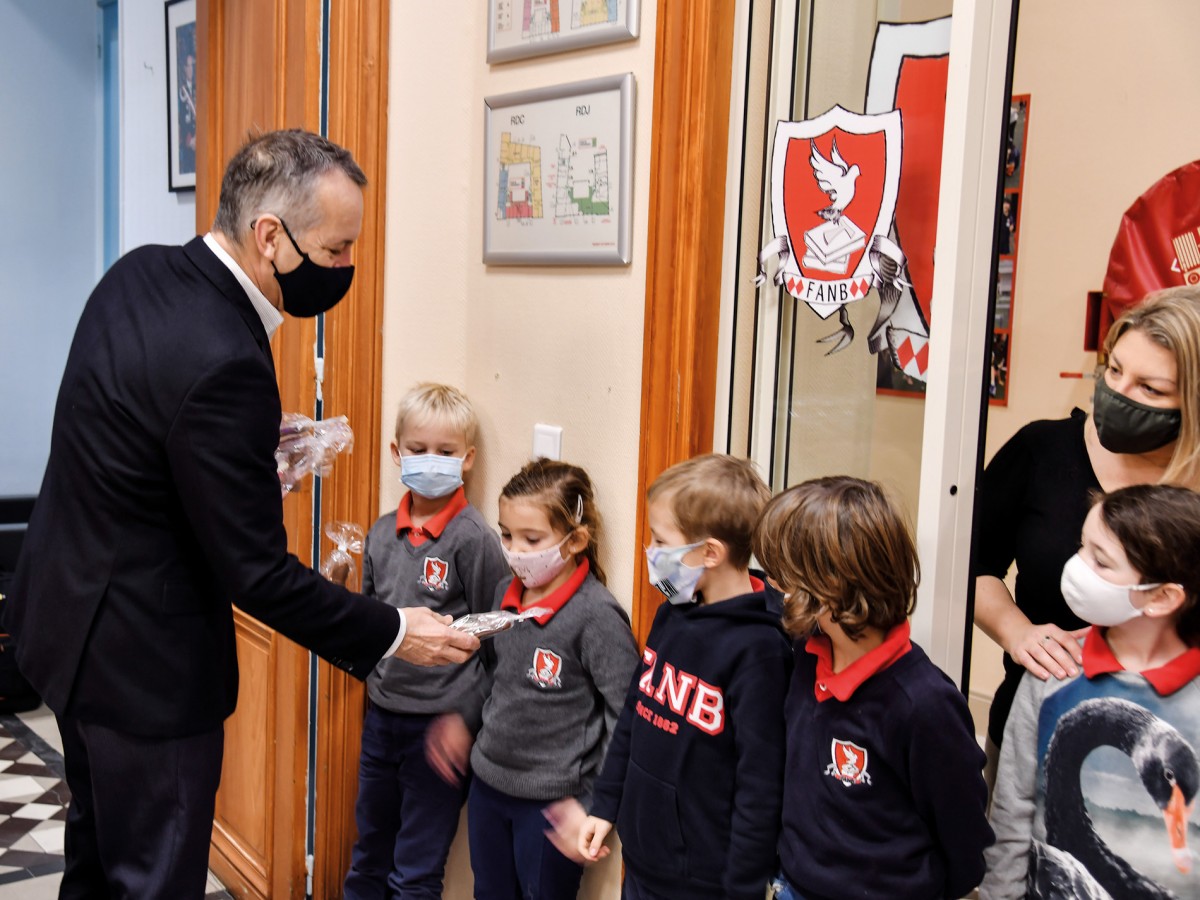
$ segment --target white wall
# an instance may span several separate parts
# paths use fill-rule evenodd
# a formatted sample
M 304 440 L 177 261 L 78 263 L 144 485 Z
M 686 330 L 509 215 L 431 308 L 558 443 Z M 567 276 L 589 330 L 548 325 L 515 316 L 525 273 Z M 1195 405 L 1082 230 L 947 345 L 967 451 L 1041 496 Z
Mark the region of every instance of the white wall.
M 185 242 L 195 234 L 195 191 L 169 192 L 168 187 L 166 42 L 164 3 L 160 0 L 120 0 L 121 160 L 120 249 L 122 253 L 148 243 L 172 244 Z
M 1031 95 L 1019 231 L 1019 254 L 1014 289 L 1009 406 L 990 408 L 986 450 L 987 459 L 1019 428 L 1031 420 L 1065 417 L 1075 405 L 1089 411 L 1093 382 L 1059 378 L 1060 371 L 1091 372 L 1096 356 L 1082 350 L 1087 291 L 1101 289 L 1109 255 L 1123 212 L 1147 189 L 1166 173 L 1200 156 L 1195 123 L 1200 117 L 1200 94 L 1189 87 L 1200 83 L 1200 57 L 1195 50 L 1195 35 L 1200 33 L 1200 3 L 1131 4 L 1118 0 L 1066 0 L 1052 3 L 1026 2 L 1021 5 L 1013 85 L 1014 93 Z M 978 711 L 1002 678 L 999 649 L 976 629 L 970 690 Z
M 462 386 L 479 408 L 482 420 L 481 441 L 468 496 L 494 524 L 499 490 L 530 456 L 534 422 L 563 426 L 563 458 L 584 467 L 594 479 L 605 524 L 600 553 L 612 591 L 627 609 L 631 604 L 636 531 L 637 480 L 656 4 L 643 2 L 638 41 L 493 66 L 486 65 L 486 3 L 465 4 L 450 18 L 439 4 L 408 4 L 403 15 L 392 15 L 390 65 L 384 344 L 384 441 L 389 438 L 399 395 L 418 379 L 444 380 Z M 636 81 L 631 266 L 618 268 L 485 267 L 482 263 L 484 96 L 631 71 Z M 468 898 L 471 884 L 462 833 L 449 866 L 446 898 Z M 589 874 L 584 897 L 616 896 L 620 869 L 610 862 Z M 383 454 L 381 510 L 394 508 L 402 491 L 388 453 Z
M 53 405 L 74 326 L 85 299 L 100 272 L 100 120 L 99 13 L 94 0 L 5 0 L 0 5 L 0 118 L 5 132 L 0 144 L 0 361 L 0 404 L 4 425 L 0 429 L 0 495 L 37 493 L 48 453 Z

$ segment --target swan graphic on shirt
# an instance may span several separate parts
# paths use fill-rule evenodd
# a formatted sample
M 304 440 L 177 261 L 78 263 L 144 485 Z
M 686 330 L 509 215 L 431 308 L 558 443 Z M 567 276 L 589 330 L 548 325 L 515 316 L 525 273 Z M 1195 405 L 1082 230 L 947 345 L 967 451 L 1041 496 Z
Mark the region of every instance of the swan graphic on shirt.
M 868 753 L 866 749 L 852 742 L 834 738 L 831 743 L 831 752 L 833 760 L 825 769 L 825 774 L 837 779 L 846 787 L 861 784 L 870 786 L 871 778 L 867 771 Z
M 1038 758 L 1041 762 L 1036 793 L 1037 810 L 1029 873 L 1029 897 L 1055 896 L 1066 883 L 1078 892 L 1086 885 L 1098 896 L 1136 898 L 1200 896 L 1200 875 L 1193 863 L 1193 848 L 1200 846 L 1200 828 L 1186 820 L 1200 784 L 1200 710 L 1192 703 L 1172 702 L 1173 696 L 1160 697 L 1139 680 L 1103 676 L 1095 679 L 1080 678 L 1044 699 L 1038 715 Z

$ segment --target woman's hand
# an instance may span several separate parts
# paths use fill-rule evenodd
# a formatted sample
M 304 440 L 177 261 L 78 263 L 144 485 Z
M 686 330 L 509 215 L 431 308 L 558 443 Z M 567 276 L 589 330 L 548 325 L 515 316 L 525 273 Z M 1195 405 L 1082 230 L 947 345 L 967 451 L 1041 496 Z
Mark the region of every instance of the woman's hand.
M 1060 680 L 1076 674 L 1082 661 L 1082 653 L 1077 640 L 1086 632 L 1086 628 L 1074 632 L 1066 631 L 1051 623 L 1035 625 L 1017 606 L 1004 583 L 993 576 L 980 576 L 976 578 L 975 623 L 1019 664 L 1043 681 L 1053 676 Z
M 1066 631 L 1053 624 L 1047 623 L 1039 625 L 1030 624 L 1027 628 L 1018 633 L 1006 650 L 1013 659 L 1038 678 L 1044 681 L 1052 676 L 1060 680 L 1076 675 L 1082 662 L 1082 652 L 1078 641 L 1088 631 L 1086 627 L 1077 631 Z
M 462 717 L 456 713 L 448 713 L 440 716 L 432 722 L 426 734 L 426 757 L 429 764 L 442 779 L 452 786 L 460 785 L 467 771 L 473 739 Z

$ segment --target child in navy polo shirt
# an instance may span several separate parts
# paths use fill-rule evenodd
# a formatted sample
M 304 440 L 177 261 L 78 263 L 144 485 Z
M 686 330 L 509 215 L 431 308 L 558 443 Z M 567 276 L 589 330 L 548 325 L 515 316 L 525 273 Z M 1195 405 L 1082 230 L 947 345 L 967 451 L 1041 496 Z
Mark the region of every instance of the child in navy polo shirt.
M 991 814 L 998 841 L 987 853 L 988 872 L 980 889 L 981 898 L 1064 897 L 1197 897 L 1198 878 L 1188 842 L 1188 820 L 1200 781 L 1200 494 L 1169 485 L 1141 485 L 1115 491 L 1095 501 L 1085 520 L 1079 552 L 1064 566 L 1061 583 L 1064 600 L 1075 614 L 1092 625 L 1082 640 L 1082 672 L 1064 680 L 1024 677 L 1019 685 L 1005 731 Z
M 784 700 L 792 653 L 780 623 L 781 609 L 767 598 L 763 582 L 749 572 L 751 534 L 770 492 L 748 460 L 713 454 L 690 459 L 663 472 L 647 491 L 647 515 L 652 544 L 647 550 L 650 580 L 668 599 L 656 612 L 638 675 L 633 678 L 588 818 L 579 833 L 578 851 L 591 861 L 608 853 L 602 843 L 615 824 L 622 842 L 626 872 L 622 896 L 628 900 L 762 900 L 775 870 L 783 774 Z
M 463 665 L 422 668 L 392 657 L 382 660 L 366 681 L 370 703 L 364 722 L 356 815 L 358 835 L 343 890 L 346 900 L 441 897 L 445 863 L 466 794 L 466 784 L 452 786 L 435 776 L 424 756 L 426 733 L 437 715 L 452 709 L 476 717 L 486 692 L 487 674 L 478 654 Z M 451 386 L 427 383 L 416 386 L 401 399 L 391 451 L 407 491 L 396 511 L 380 518 L 368 532 L 363 561 L 363 591 L 397 607 L 422 606 L 453 617 L 491 610 L 495 587 L 507 570 L 496 534 L 464 497 L 463 476 L 474 464 L 477 417 L 467 397 Z
M 782 830 L 779 846 L 781 872 L 774 893 L 780 900 L 855 897 L 894 900 L 962 897 L 979 883 L 984 873 L 983 851 L 994 839 L 986 818 L 987 791 L 981 772 L 984 760 L 963 695 L 909 638 L 908 616 L 914 605 L 920 569 L 911 536 L 898 510 L 875 483 L 840 475 L 809 481 L 784 491 L 769 503 L 754 536 L 754 551 L 766 571 L 785 593 L 785 626 L 799 640 L 786 711 L 787 731 Z
M 580 860 L 562 854 L 547 838 L 546 805 L 588 799 L 638 657 L 627 615 L 607 589 L 598 557 L 599 518 L 591 481 L 581 467 L 541 458 L 524 466 L 503 488 L 499 504 L 499 525 L 505 558 L 515 577 L 502 581 L 496 590 L 496 606 L 518 612 L 541 608 L 545 611 L 490 639 L 495 658 L 495 673 L 474 744 L 470 735 L 479 725 L 448 715 L 430 732 L 429 755 L 445 777 L 469 760 L 473 775 L 468 802 L 468 831 L 476 900 L 565 900 L 577 894 L 583 872 Z

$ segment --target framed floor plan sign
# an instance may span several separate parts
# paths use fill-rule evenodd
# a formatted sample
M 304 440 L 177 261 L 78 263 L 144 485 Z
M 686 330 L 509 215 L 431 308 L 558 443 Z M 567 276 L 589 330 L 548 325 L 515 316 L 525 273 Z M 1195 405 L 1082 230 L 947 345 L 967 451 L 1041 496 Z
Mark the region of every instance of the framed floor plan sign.
M 489 0 L 489 20 L 487 62 L 493 63 L 577 49 L 583 47 L 630 40 L 638 36 L 638 0 Z
M 549 265 L 624 265 L 630 262 L 630 224 L 634 79 L 630 73 L 485 98 L 485 150 L 483 230 L 483 261 L 488 264 Z

